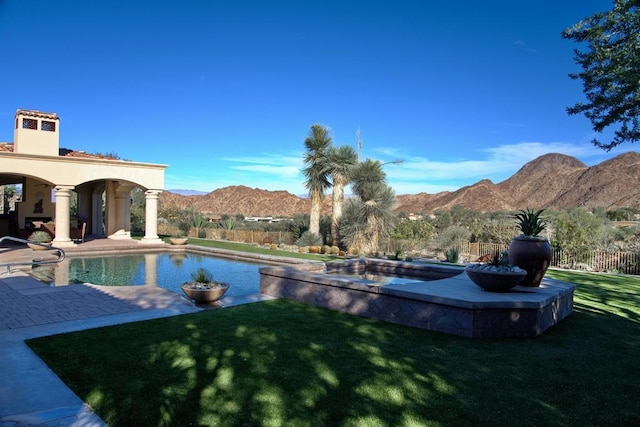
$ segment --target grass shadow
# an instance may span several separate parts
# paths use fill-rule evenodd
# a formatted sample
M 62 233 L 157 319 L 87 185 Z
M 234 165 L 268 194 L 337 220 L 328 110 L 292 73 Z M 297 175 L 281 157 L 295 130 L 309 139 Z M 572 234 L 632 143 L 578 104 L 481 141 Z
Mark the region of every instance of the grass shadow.
M 640 375 L 636 366 L 640 350 L 637 320 L 640 286 L 639 279 L 614 278 L 605 280 L 585 274 L 566 276 L 552 271 L 553 278 L 579 280 L 574 314 L 541 336 L 533 339 L 473 340 L 395 325 L 283 300 L 279 300 L 30 340 L 29 344 L 64 381 L 110 425 L 346 425 L 463 425 L 474 424 L 563 425 L 636 424 L 640 422 L 640 403 L 631 397 L 640 395 Z

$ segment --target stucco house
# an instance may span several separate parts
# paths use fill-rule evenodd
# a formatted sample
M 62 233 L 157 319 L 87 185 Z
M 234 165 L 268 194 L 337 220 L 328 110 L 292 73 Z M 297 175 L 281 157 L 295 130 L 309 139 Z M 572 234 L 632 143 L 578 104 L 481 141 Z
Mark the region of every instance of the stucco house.
M 55 222 L 53 245 L 62 247 L 76 245 L 70 236 L 75 229 L 86 223 L 86 234 L 116 239 L 131 239 L 130 214 L 131 190 L 138 187 L 145 191 L 145 234 L 140 243 L 162 243 L 157 234 L 157 216 L 158 196 L 164 189 L 164 172 L 167 165 L 127 161 L 60 148 L 59 143 L 60 119 L 56 113 L 46 113 L 35 110 L 18 110 L 15 114 L 14 142 L 0 143 L 0 185 L 22 184 L 22 198 L 11 213 L 2 212 L 0 235 L 6 235 L 6 229 L 31 230 L 35 224 Z M 77 216 L 71 217 L 70 212 L 70 200 L 74 191 L 77 196 Z

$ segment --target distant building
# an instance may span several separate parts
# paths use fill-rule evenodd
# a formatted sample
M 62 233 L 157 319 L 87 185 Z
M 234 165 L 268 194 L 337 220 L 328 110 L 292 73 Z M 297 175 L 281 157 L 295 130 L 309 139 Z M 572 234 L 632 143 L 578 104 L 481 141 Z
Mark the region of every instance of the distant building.
M 59 148 L 59 137 L 60 119 L 56 113 L 46 113 L 35 110 L 17 110 L 15 116 L 14 143 L 0 143 L 0 185 L 20 184 L 22 188 L 22 199 L 15 204 L 15 210 L 10 217 L 3 215 L 4 228 L 8 220 L 23 236 L 37 224 L 53 221 L 55 225 L 54 245 L 63 247 L 74 245 L 69 232 L 84 222 L 87 234 L 102 235 L 114 239 L 130 239 L 130 218 L 131 190 L 140 186 L 145 192 L 145 234 L 140 243 L 161 243 L 157 233 L 157 200 L 164 187 L 164 171 L 168 165 L 124 161 L 101 155 L 95 155 Z M 70 200 L 73 191 L 77 194 L 77 217 L 70 217 Z
M 244 221 L 251 222 L 269 222 L 267 223 L 279 222 L 283 220 L 277 218 L 275 219 L 271 216 L 266 216 L 262 217 L 258 216 L 252 216 L 248 217 L 245 217 Z

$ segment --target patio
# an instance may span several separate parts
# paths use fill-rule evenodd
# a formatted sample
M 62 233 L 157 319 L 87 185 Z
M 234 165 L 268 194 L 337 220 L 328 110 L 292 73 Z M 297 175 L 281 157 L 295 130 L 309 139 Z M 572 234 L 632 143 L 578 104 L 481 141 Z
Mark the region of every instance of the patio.
M 0 355 L 0 425 L 27 425 L 57 423 L 64 425 L 105 425 L 84 404 L 24 343 L 26 339 L 195 312 L 202 310 L 180 294 L 158 288 L 142 286 L 130 287 L 103 287 L 87 285 L 73 285 L 50 287 L 24 273 L 25 267 L 13 267 L 9 273 L 4 267 L 0 271 L 0 346 L 3 350 Z M 117 240 L 101 238 L 87 240 L 79 246 L 65 249 L 67 254 L 88 253 L 110 253 L 126 251 L 141 251 L 170 249 L 170 245 L 142 245 L 134 240 Z M 34 258 L 35 252 L 23 245 L 11 243 L 0 248 L 0 264 L 19 261 L 28 262 Z M 229 306 L 251 302 L 250 298 L 238 297 L 225 299 L 225 305 Z

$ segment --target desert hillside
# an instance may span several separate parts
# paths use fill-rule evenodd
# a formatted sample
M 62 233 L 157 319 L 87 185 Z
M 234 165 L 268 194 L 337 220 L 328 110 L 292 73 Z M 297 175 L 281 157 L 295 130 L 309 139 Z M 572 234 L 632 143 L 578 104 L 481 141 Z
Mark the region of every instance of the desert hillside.
M 511 177 L 497 184 L 485 179 L 455 191 L 432 194 L 397 195 L 397 211 L 407 213 L 430 213 L 442 209 L 449 209 L 457 205 L 478 211 L 512 210 L 530 208 L 560 209 L 570 207 L 602 207 L 608 209 L 627 207 L 640 209 L 640 153 L 629 152 L 591 167 L 572 157 L 560 154 L 549 154 L 541 156 L 526 164 Z M 310 209 L 309 200 L 284 191 L 270 191 L 242 186 L 232 186 L 217 189 L 205 195 L 194 195 L 184 196 L 166 191 L 160 194 L 161 206 L 168 208 L 181 208 L 192 207 L 213 216 L 227 214 L 231 215 L 289 217 L 297 213 L 308 213 Z M 331 214 L 330 194 L 323 202 L 323 214 Z

